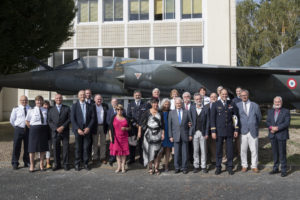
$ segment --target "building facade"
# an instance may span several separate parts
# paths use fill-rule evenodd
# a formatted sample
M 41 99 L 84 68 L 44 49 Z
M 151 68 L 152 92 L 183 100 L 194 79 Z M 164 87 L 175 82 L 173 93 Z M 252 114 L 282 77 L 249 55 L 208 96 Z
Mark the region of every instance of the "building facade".
M 181 62 L 227 65 L 236 66 L 236 37 L 235 0 L 126 0 L 76 0 L 77 14 L 74 20 L 74 36 L 68 41 L 63 44 L 58 52 L 53 53 L 52 57 L 48 59 L 48 64 L 54 67 L 68 62 L 76 58 L 90 55 L 124 57 L 149 59 L 152 60 L 167 60 Z M 23 94 L 28 95 L 31 100 L 38 94 L 42 94 L 47 98 L 53 98 L 54 94 L 47 92 L 27 90 L 7 89 L 2 90 L 2 101 L 0 95 L 0 113 L 3 113 L 3 119 L 7 119 L 11 110 L 12 106 L 17 105 L 17 99 L 10 100 L 11 96 L 17 97 Z

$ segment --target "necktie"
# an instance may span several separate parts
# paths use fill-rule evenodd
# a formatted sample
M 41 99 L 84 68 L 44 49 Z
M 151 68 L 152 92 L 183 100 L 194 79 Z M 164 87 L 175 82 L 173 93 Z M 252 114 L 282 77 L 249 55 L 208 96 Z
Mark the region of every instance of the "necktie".
M 27 114 L 27 112 L 26 107 L 24 107 L 24 108 L 25 118 Z
M 60 108 L 61 107 L 57 106 L 57 109 L 60 114 Z
M 179 109 L 178 111 L 178 117 L 179 123 L 181 126 L 181 113 Z
M 136 106 L 139 107 L 139 101 L 136 101 Z
M 185 109 L 188 110 L 188 104 L 186 104 Z
M 245 101 L 244 106 L 244 111 L 248 117 L 247 107 L 247 103 Z
M 82 108 L 83 117 L 84 125 L 86 122 L 86 117 L 85 104 L 83 104 L 85 103 L 81 104 Z
M 275 109 L 275 114 L 274 119 L 276 123 L 278 117 L 279 111 L 278 109 Z
M 226 101 L 223 101 L 223 106 L 226 107 Z
M 41 109 L 39 107 L 40 116 L 42 125 L 43 123 L 44 125 L 44 119 Z

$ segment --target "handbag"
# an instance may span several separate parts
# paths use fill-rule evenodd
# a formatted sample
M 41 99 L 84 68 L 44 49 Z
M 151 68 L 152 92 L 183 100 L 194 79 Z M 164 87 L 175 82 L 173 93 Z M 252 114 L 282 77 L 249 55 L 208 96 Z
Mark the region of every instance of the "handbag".
M 128 139 L 129 145 L 132 146 L 137 146 L 137 136 L 135 135 L 131 136 L 129 136 Z

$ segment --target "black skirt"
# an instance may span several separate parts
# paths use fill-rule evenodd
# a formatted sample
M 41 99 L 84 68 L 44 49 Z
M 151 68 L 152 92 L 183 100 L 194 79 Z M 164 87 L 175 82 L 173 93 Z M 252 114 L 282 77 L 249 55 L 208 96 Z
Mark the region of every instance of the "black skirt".
M 49 151 L 48 141 L 49 135 L 49 130 L 48 126 L 44 125 L 31 125 L 29 131 L 29 138 L 28 151 L 29 153 L 42 152 Z

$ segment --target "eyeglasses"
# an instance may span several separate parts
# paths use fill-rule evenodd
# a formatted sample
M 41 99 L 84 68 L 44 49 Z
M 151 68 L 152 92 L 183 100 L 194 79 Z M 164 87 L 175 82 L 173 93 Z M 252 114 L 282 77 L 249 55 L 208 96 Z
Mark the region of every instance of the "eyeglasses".
M 116 109 L 116 111 L 123 111 L 123 109 Z

